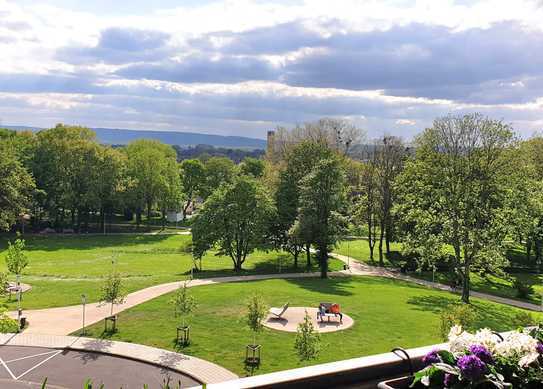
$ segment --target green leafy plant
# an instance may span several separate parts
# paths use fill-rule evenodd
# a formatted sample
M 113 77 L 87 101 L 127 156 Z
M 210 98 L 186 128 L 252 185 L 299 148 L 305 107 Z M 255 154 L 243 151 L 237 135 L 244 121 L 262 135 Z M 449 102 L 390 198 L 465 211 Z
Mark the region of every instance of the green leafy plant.
M 0 307 L 0 333 L 14 333 L 18 332 L 19 328 L 17 320 L 14 319 L 8 316 L 6 312 L 6 308 L 2 307 L 1 309 Z
M 184 282 L 182 286 L 178 289 L 171 302 L 174 307 L 174 317 L 180 317 L 182 321 L 182 327 L 186 327 L 186 321 L 197 307 L 197 302 L 194 296 L 190 295 L 188 291 L 188 283 Z
M 311 318 L 306 310 L 305 313 L 304 320 L 298 326 L 294 347 L 301 362 L 317 358 L 321 348 L 321 342 L 320 335 L 316 332 L 311 319 Z
M 524 283 L 519 278 L 515 278 L 512 284 L 513 287 L 516 291 L 517 297 L 520 298 L 525 299 L 529 297 L 530 295 L 534 293 L 534 289 L 532 285 Z
M 111 272 L 106 278 L 102 287 L 100 301 L 104 303 L 108 303 L 112 305 L 111 306 L 110 314 L 113 315 L 113 306 L 117 304 L 123 304 L 126 294 L 123 287 L 122 279 L 119 273 L 115 272 Z
M 253 332 L 253 345 L 256 345 L 256 340 L 257 334 L 263 330 L 263 322 L 267 315 L 268 308 L 263 299 L 261 295 L 257 294 L 253 294 L 249 299 L 247 303 L 247 307 L 246 322 L 248 326 Z
M 537 323 L 533 315 L 529 312 L 523 311 L 518 311 L 513 318 L 513 322 L 515 326 L 520 327 L 528 327 L 533 325 Z
M 5 258 L 6 265 L 9 272 L 15 275 L 19 276 L 28 264 L 28 260 L 24 252 L 25 246 L 25 241 L 18 237 L 13 243 L 8 241 L 8 247 L 7 254 Z
M 463 328 L 469 329 L 472 325 L 475 320 L 475 313 L 472 307 L 466 304 L 459 304 L 449 308 L 443 311 L 440 316 L 440 328 L 439 326 L 440 335 L 443 340 L 447 340 L 451 328 L 455 325 L 459 325 Z

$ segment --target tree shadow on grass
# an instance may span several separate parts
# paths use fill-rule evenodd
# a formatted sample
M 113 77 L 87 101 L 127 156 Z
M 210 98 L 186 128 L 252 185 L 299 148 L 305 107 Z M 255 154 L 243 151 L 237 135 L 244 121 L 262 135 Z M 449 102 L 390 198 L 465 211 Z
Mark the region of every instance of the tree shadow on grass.
M 41 236 L 39 235 L 25 236 L 26 244 L 26 250 L 30 252 L 35 250 L 46 251 L 55 251 L 63 249 L 78 250 L 87 250 L 101 248 L 115 248 L 151 244 L 155 244 L 172 237 L 172 235 L 141 235 L 137 234 L 131 235 L 117 235 L 113 234 L 105 235 L 93 235 L 77 234 L 65 235 L 59 234 L 57 235 L 47 235 Z M 7 241 L 15 238 L 15 236 L 5 235 L 0 235 L 0 250 L 7 248 Z
M 475 318 L 472 330 L 480 328 L 489 328 L 495 331 L 507 331 L 516 328 L 515 319 L 515 315 L 519 312 L 511 307 L 479 301 L 472 301 L 470 305 L 474 311 Z M 410 298 L 407 303 L 415 306 L 417 310 L 440 314 L 457 305 L 462 304 L 460 300 L 456 297 L 436 296 L 429 296 L 419 296 Z
M 447 309 L 452 306 L 458 304 L 458 298 L 453 297 L 437 296 L 432 296 L 421 296 L 411 297 L 407 302 L 407 303 L 416 307 L 416 310 L 424 311 L 439 314 Z
M 305 256 L 299 258 L 299 262 L 297 267 L 294 267 L 294 262 L 292 257 L 290 254 L 278 252 L 276 258 L 271 258 L 266 260 L 262 260 L 258 262 L 251 262 L 250 256 L 244 265 L 252 264 L 252 268 L 243 269 L 237 272 L 233 270 L 233 264 L 230 268 L 216 269 L 206 269 L 206 262 L 204 258 L 203 267 L 205 269 L 197 271 L 192 274 L 195 279 L 211 278 L 215 277 L 234 276 L 243 276 L 261 274 L 280 274 L 299 273 L 316 272 L 320 270 L 319 266 L 315 260 L 312 261 L 312 266 L 308 268 L 305 265 Z M 191 276 L 191 269 L 178 274 L 184 276 Z
M 327 294 L 341 296 L 350 296 L 354 295 L 352 281 L 352 277 L 348 276 L 331 276 L 327 279 L 322 279 L 318 277 L 304 278 L 292 278 L 284 279 L 288 282 L 307 290 L 323 294 Z

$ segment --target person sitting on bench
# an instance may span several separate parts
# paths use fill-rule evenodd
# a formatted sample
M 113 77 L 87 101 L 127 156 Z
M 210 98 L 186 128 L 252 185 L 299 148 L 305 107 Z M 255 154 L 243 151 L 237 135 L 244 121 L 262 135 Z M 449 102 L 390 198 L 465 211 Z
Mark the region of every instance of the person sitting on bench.
M 342 318 L 343 316 L 340 310 L 340 308 L 339 304 L 335 303 L 320 303 L 318 312 L 317 313 L 317 320 L 323 321 L 323 317 L 327 317 L 329 322 L 331 316 L 338 317 L 338 315 L 340 319 L 340 323 L 342 323 Z

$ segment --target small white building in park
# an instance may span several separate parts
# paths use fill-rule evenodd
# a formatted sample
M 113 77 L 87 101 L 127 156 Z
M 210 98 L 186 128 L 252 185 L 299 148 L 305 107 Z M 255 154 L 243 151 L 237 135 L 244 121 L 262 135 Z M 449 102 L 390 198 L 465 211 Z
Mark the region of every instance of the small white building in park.
M 168 222 L 179 222 L 183 220 L 183 214 L 182 212 L 174 211 L 169 211 L 167 212 L 167 216 L 166 218 Z

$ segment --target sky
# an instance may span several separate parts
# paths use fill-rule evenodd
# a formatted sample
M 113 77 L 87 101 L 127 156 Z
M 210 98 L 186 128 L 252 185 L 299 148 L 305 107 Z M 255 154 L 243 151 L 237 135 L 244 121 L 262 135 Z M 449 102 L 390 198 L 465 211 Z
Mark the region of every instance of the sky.
M 265 138 L 266 132 L 279 126 L 289 127 L 324 117 L 347 118 L 373 138 L 387 133 L 409 139 L 443 115 L 476 112 L 510 123 L 522 138 L 543 130 L 543 0 L 217 0 L 159 1 L 137 0 L 51 1 L 0 0 L 0 124 L 48 127 L 60 122 L 95 127 L 182 131 Z

